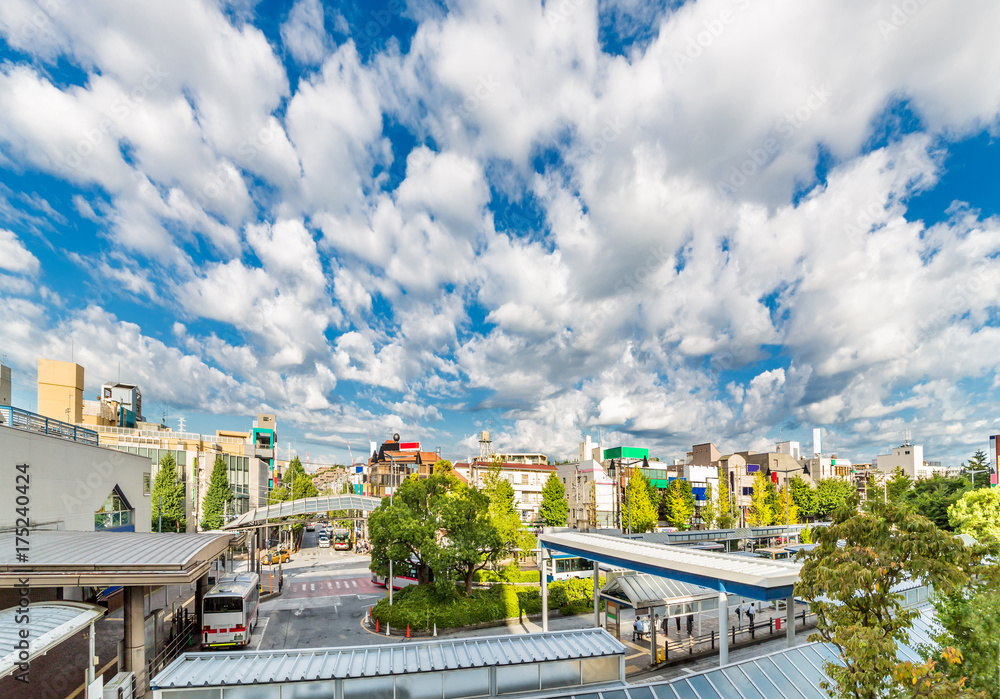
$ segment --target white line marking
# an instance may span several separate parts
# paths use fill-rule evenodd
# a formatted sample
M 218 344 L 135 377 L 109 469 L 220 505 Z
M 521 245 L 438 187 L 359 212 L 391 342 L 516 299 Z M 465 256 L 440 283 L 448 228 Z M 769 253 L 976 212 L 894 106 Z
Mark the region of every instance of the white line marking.
M 333 585 L 332 583 L 328 581 L 327 586 L 328 584 L 328 589 L 333 589 Z
M 336 586 L 339 590 L 340 586 L 340 582 L 338 581 L 336 581 Z
M 357 587 L 357 581 L 351 580 L 352 586 Z
M 310 590 L 315 590 L 315 584 L 310 584 Z

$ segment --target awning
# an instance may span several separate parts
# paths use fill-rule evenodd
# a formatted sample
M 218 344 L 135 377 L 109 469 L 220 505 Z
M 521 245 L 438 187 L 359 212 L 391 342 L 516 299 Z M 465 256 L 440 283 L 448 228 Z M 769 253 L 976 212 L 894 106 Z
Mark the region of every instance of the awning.
M 626 601 L 632 608 L 667 607 L 666 616 L 674 616 L 717 609 L 719 593 L 704 587 L 648 574 L 625 574 L 616 577 L 607 583 L 601 591 L 601 595 Z
M 0 657 L 0 678 L 13 674 L 20 662 L 29 662 L 34 658 L 47 652 L 87 627 L 106 613 L 104 607 L 76 602 L 54 601 L 29 604 L 26 613 L 23 608 L 13 607 L 0 611 L 0 649 L 11 651 Z M 28 640 L 28 658 L 21 659 L 18 643 Z M 20 633 L 23 629 L 28 631 L 28 639 L 22 639 Z

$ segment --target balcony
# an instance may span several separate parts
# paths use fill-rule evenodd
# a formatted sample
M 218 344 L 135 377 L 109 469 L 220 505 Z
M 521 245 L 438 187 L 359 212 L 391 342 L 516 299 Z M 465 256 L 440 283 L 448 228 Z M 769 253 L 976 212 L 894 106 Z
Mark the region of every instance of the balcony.
M 274 448 L 267 446 L 255 446 L 255 457 L 262 459 L 274 459 Z
M 52 436 L 67 440 L 98 446 L 98 434 L 94 431 L 77 426 L 73 424 L 49 418 L 21 409 L 10 406 L 0 406 L 0 425 Z

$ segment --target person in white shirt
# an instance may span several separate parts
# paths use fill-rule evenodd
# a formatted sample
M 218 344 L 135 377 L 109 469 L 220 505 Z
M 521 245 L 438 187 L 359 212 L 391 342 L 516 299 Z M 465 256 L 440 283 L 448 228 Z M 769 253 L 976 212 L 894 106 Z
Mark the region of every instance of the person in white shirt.
M 742 601 L 736 606 L 736 614 L 738 621 L 738 626 L 741 631 L 742 629 L 742 616 L 744 611 Z
M 751 628 L 754 622 L 754 618 L 756 613 L 755 602 L 750 602 L 747 609 L 747 614 L 748 612 Z

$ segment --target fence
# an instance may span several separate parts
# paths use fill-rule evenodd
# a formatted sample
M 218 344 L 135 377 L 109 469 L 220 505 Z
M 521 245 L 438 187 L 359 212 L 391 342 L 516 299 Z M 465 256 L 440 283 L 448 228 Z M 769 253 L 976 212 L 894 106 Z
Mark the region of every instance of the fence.
M 171 620 L 170 634 L 167 643 L 157 651 L 155 656 L 147 662 L 147 677 L 152 677 L 189 647 L 196 643 L 200 638 L 200 631 L 197 627 L 197 614 L 190 613 L 186 608 L 177 610 Z
M 663 637 L 661 630 L 657 628 L 657 643 L 663 650 L 662 661 L 669 660 L 672 652 L 675 656 L 684 654 L 691 655 L 712 652 L 716 650 L 719 640 L 719 633 L 714 629 L 707 635 L 696 636 L 692 634 L 686 639 L 676 641 L 666 638 L 666 644 L 662 643 Z M 744 625 L 742 629 L 734 625 L 726 632 L 729 637 L 729 647 L 733 648 L 739 644 L 744 644 L 754 640 L 761 635 L 785 634 L 784 617 L 773 617 L 766 620 Z M 804 629 L 816 623 L 816 616 L 804 610 L 794 617 L 797 629 Z M 783 625 L 779 630 L 778 621 Z
M 0 425 L 48 435 L 96 446 L 98 442 L 98 436 L 96 432 L 70 423 L 45 417 L 22 409 L 10 406 L 0 406 Z

